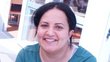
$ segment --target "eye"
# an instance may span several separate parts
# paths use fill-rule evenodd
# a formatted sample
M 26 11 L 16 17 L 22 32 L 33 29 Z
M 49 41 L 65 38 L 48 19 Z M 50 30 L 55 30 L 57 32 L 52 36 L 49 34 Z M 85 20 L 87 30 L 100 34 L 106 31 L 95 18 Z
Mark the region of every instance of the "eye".
M 55 26 L 56 30 L 62 30 L 64 28 L 61 26 Z
M 45 28 L 49 27 L 48 26 L 47 24 L 41 24 L 40 27 Z

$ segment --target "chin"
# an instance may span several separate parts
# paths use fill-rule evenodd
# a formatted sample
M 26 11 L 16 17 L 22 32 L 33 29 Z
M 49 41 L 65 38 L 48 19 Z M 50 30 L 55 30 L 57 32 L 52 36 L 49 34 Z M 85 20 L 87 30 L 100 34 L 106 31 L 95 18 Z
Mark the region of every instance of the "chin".
M 45 51 L 51 53 L 57 51 L 57 47 L 51 46 L 47 46 L 43 48 Z

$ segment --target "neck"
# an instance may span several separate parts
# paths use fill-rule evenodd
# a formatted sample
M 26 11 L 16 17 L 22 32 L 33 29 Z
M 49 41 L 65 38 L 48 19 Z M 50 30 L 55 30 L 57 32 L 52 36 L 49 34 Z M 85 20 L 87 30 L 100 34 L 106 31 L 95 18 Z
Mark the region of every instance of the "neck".
M 40 55 L 42 62 L 56 62 L 57 59 L 57 62 L 68 62 L 68 61 L 70 58 L 72 50 L 73 49 L 69 47 L 71 46 L 66 45 L 68 46 L 63 47 L 63 48 L 56 52 L 51 52 L 51 53 L 44 51 L 41 47 L 40 50 Z

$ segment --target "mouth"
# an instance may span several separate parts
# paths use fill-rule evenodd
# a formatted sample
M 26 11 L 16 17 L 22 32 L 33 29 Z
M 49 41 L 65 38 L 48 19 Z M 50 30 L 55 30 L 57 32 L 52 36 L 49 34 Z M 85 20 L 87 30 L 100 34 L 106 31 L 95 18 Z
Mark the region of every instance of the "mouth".
M 52 38 L 43 38 L 43 40 L 51 42 L 58 41 L 56 39 Z
M 53 44 L 53 43 L 57 42 L 57 39 L 51 38 L 44 38 L 42 39 L 46 41 L 45 42 L 49 44 Z

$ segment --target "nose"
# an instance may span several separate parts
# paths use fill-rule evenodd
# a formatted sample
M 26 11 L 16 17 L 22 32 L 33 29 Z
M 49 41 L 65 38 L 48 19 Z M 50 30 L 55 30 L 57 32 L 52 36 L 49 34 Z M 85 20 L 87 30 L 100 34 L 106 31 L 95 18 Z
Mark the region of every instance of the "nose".
M 49 28 L 48 30 L 47 28 L 46 35 L 50 36 L 54 36 L 55 34 L 55 32 L 53 28 Z

